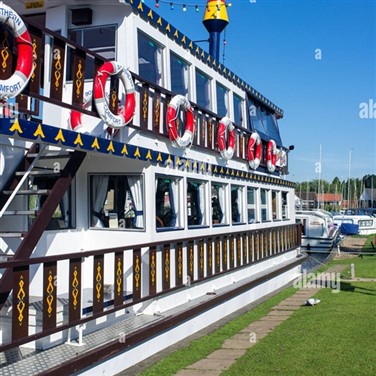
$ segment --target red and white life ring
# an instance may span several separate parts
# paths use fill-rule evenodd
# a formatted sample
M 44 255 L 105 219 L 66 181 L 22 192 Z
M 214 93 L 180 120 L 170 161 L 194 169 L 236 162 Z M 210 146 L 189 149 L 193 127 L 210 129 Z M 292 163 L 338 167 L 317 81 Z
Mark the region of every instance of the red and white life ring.
M 71 129 L 77 132 L 82 133 L 86 133 L 85 126 L 83 123 L 82 119 L 82 115 L 83 115 L 80 111 L 72 110 L 70 114 L 70 125 Z M 90 90 L 86 92 L 85 92 L 83 101 L 82 108 L 87 109 L 89 108 L 92 102 L 92 91 Z M 107 126 L 106 130 L 109 135 L 113 136 L 117 134 L 119 130 L 120 129 L 115 129 L 108 127 Z M 108 97 L 108 95 L 106 92 L 106 96 Z
M 223 117 L 220 121 L 218 126 L 218 130 L 217 141 L 220 153 L 222 157 L 227 160 L 231 159 L 234 153 L 235 143 L 235 128 L 231 120 L 227 117 Z M 226 129 L 228 134 L 227 139 L 227 148 L 226 145 Z
M 120 64 L 114 61 L 108 61 L 101 66 L 98 71 L 94 81 L 94 101 L 99 115 L 104 122 L 110 127 L 118 129 L 123 127 L 131 121 L 134 115 L 136 102 L 135 97 L 135 87 L 130 72 Z M 126 92 L 125 104 L 123 110 L 120 114 L 113 114 L 109 107 L 105 92 L 106 81 L 110 75 L 120 76 L 119 77 L 125 88 Z
M 276 143 L 274 140 L 270 140 L 267 145 L 267 167 L 269 171 L 270 172 L 274 172 L 276 167 L 277 153 L 277 148 Z
M 11 77 L 5 80 L 0 80 L 0 99 L 4 99 L 16 97 L 17 95 L 21 93 L 26 86 L 30 78 L 33 71 L 33 49 L 29 33 L 21 17 L 11 8 L 1 2 L 0 5 L 0 23 L 5 24 L 9 26 L 16 41 L 18 56 L 15 71 Z
M 189 146 L 192 142 L 194 133 L 194 116 L 192 108 L 190 103 L 188 99 L 181 95 L 177 95 L 173 97 L 168 105 L 167 112 L 167 123 L 168 133 L 169 137 L 173 144 L 182 148 Z M 184 109 L 186 116 L 186 124 L 184 133 L 182 137 L 179 137 L 177 130 L 176 122 L 177 116 L 178 118 L 180 108 Z
M 262 144 L 261 139 L 258 133 L 254 131 L 251 135 L 248 143 L 247 154 L 250 167 L 254 170 L 258 168 L 261 162 L 262 152 Z

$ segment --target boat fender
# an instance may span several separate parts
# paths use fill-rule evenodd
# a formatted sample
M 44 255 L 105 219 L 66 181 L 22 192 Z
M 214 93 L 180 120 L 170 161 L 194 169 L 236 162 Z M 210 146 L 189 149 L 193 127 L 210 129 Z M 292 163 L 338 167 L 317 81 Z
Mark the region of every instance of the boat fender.
M 135 87 L 130 72 L 120 64 L 114 61 L 108 61 L 101 66 L 98 71 L 94 81 L 94 100 L 96 108 L 100 117 L 109 127 L 117 129 L 123 127 L 131 121 L 134 115 L 136 102 L 135 97 Z M 108 100 L 105 94 L 105 87 L 107 79 L 111 75 L 118 76 L 125 87 L 126 93 L 125 104 L 123 110 L 117 115 L 112 112 L 109 107 Z
M 184 148 L 188 146 L 192 143 L 194 132 L 194 116 L 192 107 L 188 99 L 181 95 L 177 95 L 173 97 L 168 105 L 167 112 L 167 122 L 168 134 L 170 139 L 174 146 L 177 146 L 181 148 Z M 182 137 L 179 137 L 177 130 L 176 119 L 178 118 L 179 112 L 181 108 L 185 111 L 186 119 L 186 124 L 184 133 Z
M 247 153 L 250 167 L 255 170 L 259 167 L 261 161 L 262 153 L 262 144 L 261 139 L 258 133 L 257 132 L 253 132 L 250 137 L 248 144 Z
M 220 121 L 218 127 L 218 132 L 217 141 L 220 153 L 222 157 L 227 160 L 231 159 L 233 157 L 235 145 L 235 128 L 231 120 L 227 117 L 223 117 Z M 228 145 L 226 149 L 226 129 L 228 134 L 227 143 Z
M 15 38 L 17 47 L 17 54 L 18 54 L 16 67 L 12 76 L 5 80 L 0 80 L 0 99 L 14 98 L 24 90 L 32 74 L 34 68 L 33 49 L 30 35 L 21 17 L 11 8 L 1 2 L 0 5 L 0 23 L 5 24 L 11 29 L 12 33 Z M 5 63 L 9 55 L 8 49 L 2 49 L 2 56 Z
M 270 140 L 268 143 L 267 148 L 267 167 L 269 171 L 270 172 L 274 172 L 276 168 L 277 148 L 276 143 L 274 140 Z

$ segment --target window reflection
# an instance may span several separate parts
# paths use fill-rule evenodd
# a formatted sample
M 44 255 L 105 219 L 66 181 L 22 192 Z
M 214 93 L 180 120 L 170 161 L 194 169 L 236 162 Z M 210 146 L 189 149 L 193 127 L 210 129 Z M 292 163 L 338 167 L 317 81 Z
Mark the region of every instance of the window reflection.
M 199 106 L 205 108 L 203 109 L 211 110 L 210 91 L 210 79 L 207 75 L 202 72 L 198 70 L 196 70 L 196 83 L 197 103 Z
M 171 53 L 170 57 L 171 77 L 171 91 L 178 94 L 185 96 L 188 94 L 189 76 L 189 65 L 183 60 L 175 54 Z

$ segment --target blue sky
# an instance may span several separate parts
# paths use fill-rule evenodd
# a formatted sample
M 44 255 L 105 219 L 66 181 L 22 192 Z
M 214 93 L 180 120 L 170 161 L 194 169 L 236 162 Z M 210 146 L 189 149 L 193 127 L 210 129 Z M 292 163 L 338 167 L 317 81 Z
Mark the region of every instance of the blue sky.
M 351 177 L 361 177 L 367 174 L 376 174 L 376 0 L 328 0 L 234 0 L 228 9 L 229 23 L 225 31 L 227 44 L 220 54 L 221 61 L 244 80 L 284 110 L 285 116 L 279 123 L 284 146 L 295 145 L 295 150 L 290 153 L 289 179 L 296 182 L 318 178 L 315 165 L 320 159 L 320 146 L 322 151 L 321 178 L 331 181 L 336 175 L 342 180 L 348 178 L 350 169 Z M 193 40 L 201 40 L 209 37 L 202 22 L 205 0 L 190 0 L 174 1 L 175 10 L 170 10 L 169 1 L 160 3 L 159 10 L 154 7 L 155 1 L 145 0 L 146 4 L 154 9 L 164 18 Z M 182 4 L 188 5 L 187 12 L 182 11 Z M 201 47 L 208 50 L 206 43 L 199 43 Z M 192 6 L 199 5 L 199 13 Z

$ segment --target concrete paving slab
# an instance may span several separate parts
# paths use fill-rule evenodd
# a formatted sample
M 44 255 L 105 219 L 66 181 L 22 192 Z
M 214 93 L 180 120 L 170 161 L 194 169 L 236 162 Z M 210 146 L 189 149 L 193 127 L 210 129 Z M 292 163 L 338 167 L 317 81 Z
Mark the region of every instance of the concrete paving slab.
M 239 358 L 246 353 L 246 349 L 223 349 L 223 348 L 215 351 L 207 356 L 208 359 L 231 359 L 235 360 Z
M 204 370 L 209 370 L 222 371 L 228 368 L 233 364 L 234 360 L 235 359 L 221 359 L 205 358 L 186 367 L 185 369 Z
M 221 372 L 220 370 L 200 370 L 186 369 L 182 369 L 184 370 L 180 370 L 175 376 L 218 376 L 222 373 Z
M 228 339 L 226 340 L 225 340 L 222 346 L 222 348 L 239 349 L 245 349 L 245 350 L 253 346 L 253 343 L 248 340 L 238 340 Z

